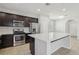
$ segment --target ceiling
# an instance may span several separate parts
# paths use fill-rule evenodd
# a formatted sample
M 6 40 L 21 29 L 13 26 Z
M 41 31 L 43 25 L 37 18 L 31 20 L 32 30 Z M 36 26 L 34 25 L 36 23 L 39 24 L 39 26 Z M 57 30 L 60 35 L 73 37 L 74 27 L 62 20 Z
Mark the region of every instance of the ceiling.
M 63 14 L 67 15 L 65 14 L 69 15 L 68 14 L 78 16 L 79 14 L 79 4 L 77 3 L 51 3 L 48 5 L 47 5 L 44 3 L 2 3 L 1 2 L 0 7 L 6 8 L 12 10 L 16 10 L 24 12 L 29 12 L 37 14 L 44 14 L 48 15 L 52 14 L 56 15 L 57 14 Z M 37 9 L 40 9 L 40 11 L 37 11 Z M 62 10 L 65 9 L 65 11 Z M 77 14 L 78 15 L 76 15 L 76 14 Z

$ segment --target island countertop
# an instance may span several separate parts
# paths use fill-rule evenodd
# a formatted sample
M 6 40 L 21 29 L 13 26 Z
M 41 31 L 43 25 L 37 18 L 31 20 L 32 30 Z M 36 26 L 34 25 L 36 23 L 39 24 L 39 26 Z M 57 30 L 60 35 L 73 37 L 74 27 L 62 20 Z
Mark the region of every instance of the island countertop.
M 43 40 L 41 41 L 49 42 L 50 40 L 50 42 L 55 40 L 60 39 L 64 37 L 69 36 L 69 34 L 68 33 L 64 33 L 60 32 L 62 33 L 58 32 L 52 32 L 48 33 L 44 33 L 36 34 L 31 34 L 28 36 L 34 37 L 32 38 Z

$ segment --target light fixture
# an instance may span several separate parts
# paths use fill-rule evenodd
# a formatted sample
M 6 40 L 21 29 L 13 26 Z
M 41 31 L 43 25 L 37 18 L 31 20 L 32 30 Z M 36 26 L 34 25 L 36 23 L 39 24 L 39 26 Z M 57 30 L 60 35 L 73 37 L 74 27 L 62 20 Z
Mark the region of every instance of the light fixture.
M 37 11 L 40 11 L 40 9 L 37 9 Z
M 62 15 L 57 18 L 62 19 L 66 16 Z
M 49 3 L 45 3 L 46 6 L 49 6 L 51 4 Z
M 63 8 L 62 11 L 65 12 L 66 10 L 66 8 Z

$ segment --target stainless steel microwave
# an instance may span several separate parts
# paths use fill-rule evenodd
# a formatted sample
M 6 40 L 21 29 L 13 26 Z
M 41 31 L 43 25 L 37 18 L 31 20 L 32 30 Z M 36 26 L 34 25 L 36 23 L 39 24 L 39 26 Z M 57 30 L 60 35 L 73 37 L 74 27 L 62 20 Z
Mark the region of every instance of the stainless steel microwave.
M 24 27 L 24 21 L 21 21 L 13 20 L 13 26 L 16 27 Z

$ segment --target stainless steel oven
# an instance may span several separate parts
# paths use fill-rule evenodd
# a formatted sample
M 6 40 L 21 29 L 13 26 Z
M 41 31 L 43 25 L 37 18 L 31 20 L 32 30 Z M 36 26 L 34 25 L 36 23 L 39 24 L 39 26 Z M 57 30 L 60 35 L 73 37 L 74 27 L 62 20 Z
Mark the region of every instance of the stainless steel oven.
M 16 34 L 18 35 L 15 34 L 13 38 L 14 38 L 14 44 L 12 45 L 17 46 L 25 44 L 25 34 Z
M 24 29 L 20 29 L 16 28 L 18 29 L 13 29 L 14 34 L 13 39 L 13 43 L 14 41 L 13 46 L 15 46 L 21 45 L 25 44 L 25 36 Z

